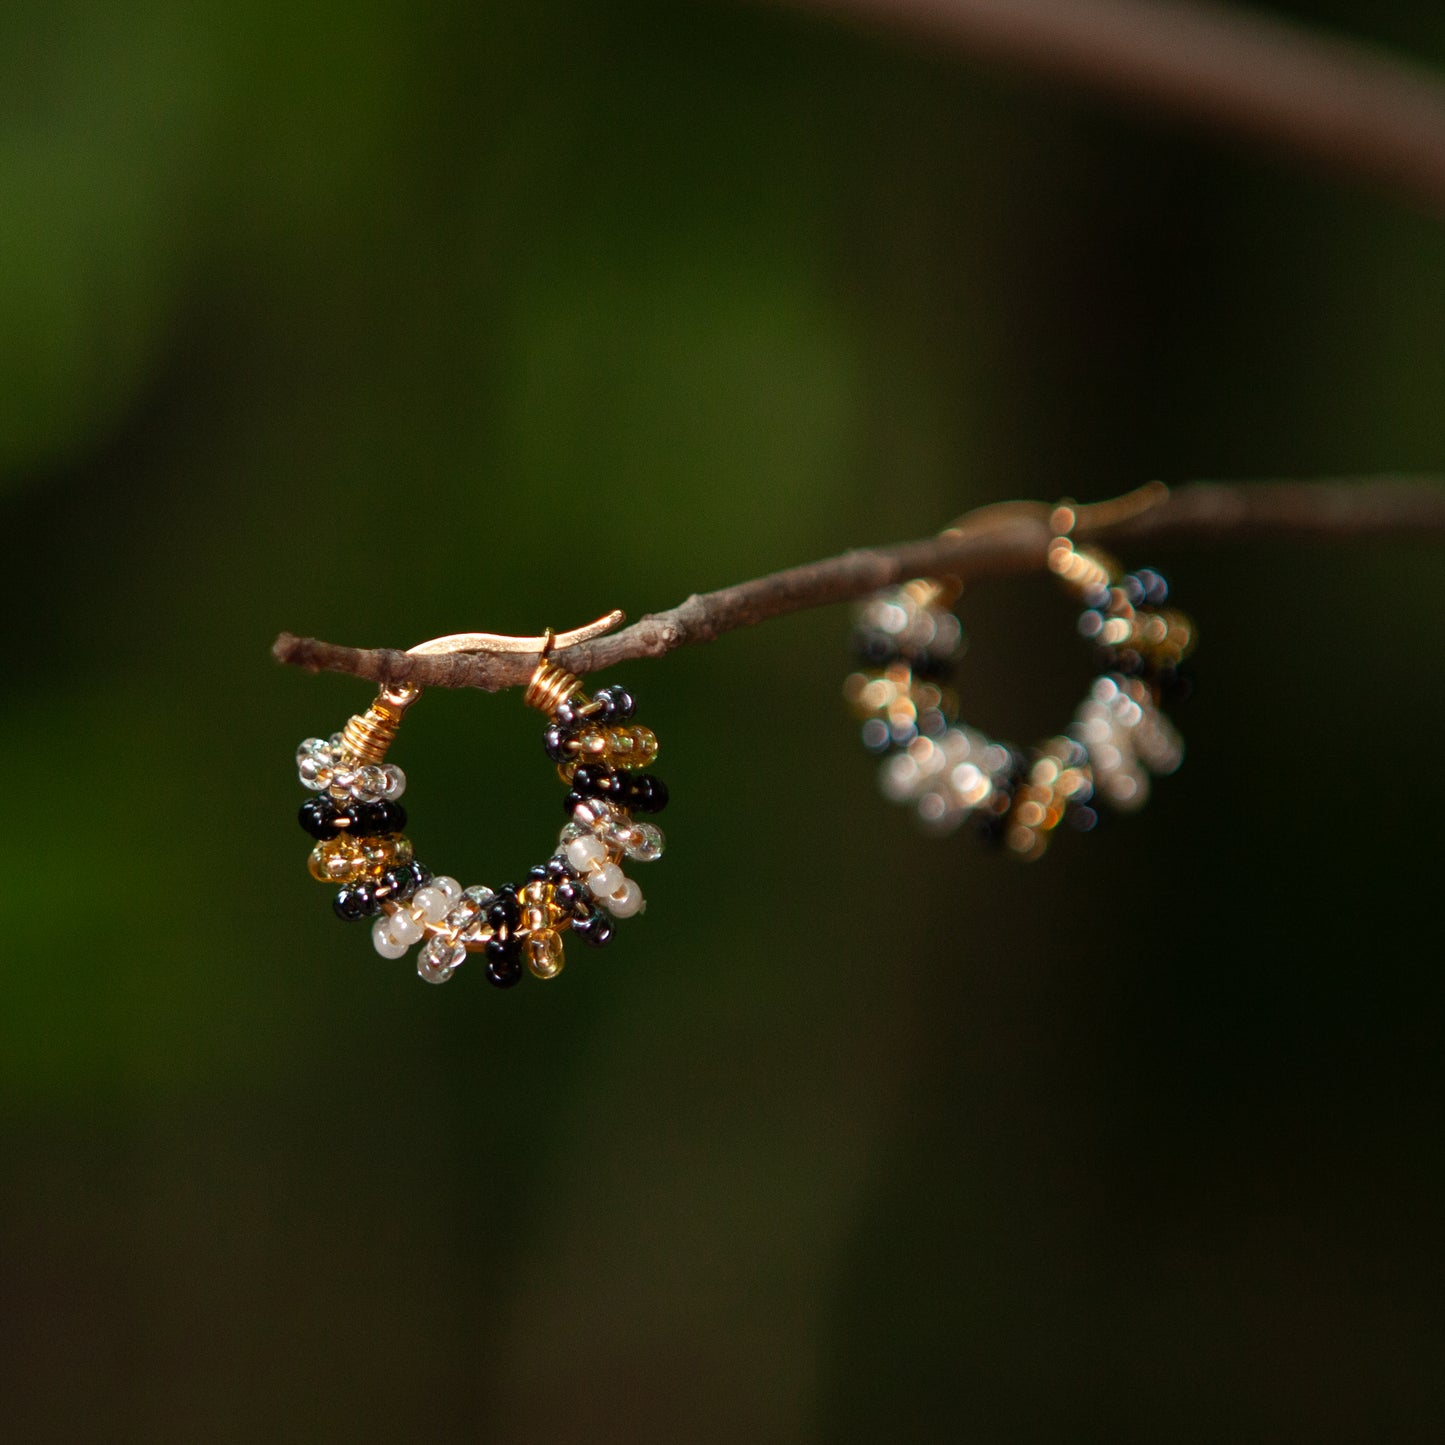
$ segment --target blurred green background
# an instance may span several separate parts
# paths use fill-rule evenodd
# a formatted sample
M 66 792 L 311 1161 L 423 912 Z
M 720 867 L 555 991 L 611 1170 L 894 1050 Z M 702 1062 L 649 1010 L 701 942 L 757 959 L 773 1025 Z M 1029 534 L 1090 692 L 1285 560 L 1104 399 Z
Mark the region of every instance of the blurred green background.
M 1445 460 L 1445 235 L 1403 208 L 1263 156 L 1040 86 L 757 4 L 579 0 L 12 4 L 0 8 L 0 520 L 6 549 L 4 718 L 10 827 L 0 838 L 0 1428 L 16 1440 L 1439 1440 L 1445 1420 L 1445 1000 L 1438 910 L 1443 556 L 1424 547 L 1183 549 L 1155 557 L 1201 625 L 1200 693 L 1178 714 L 1191 757 L 1146 810 L 1021 868 L 961 838 L 930 842 L 882 799 L 840 700 L 847 610 L 815 611 L 618 672 L 663 740 L 669 856 L 643 876 L 650 911 L 553 985 L 497 994 L 471 968 L 434 990 L 337 921 L 306 871 L 292 750 L 366 703 L 366 684 L 278 669 L 267 650 L 278 629 L 393 647 L 452 630 L 567 628 L 616 605 L 638 616 L 698 591 L 855 545 L 926 534 L 968 506 L 1011 496 L 1108 496 L 1144 481 L 1438 469 Z M 517 698 L 430 692 L 398 742 L 420 856 L 470 882 L 515 877 L 551 846 L 558 791 Z M 969 717 L 1024 741 L 1058 727 L 1088 674 L 1063 601 L 1037 580 L 985 586 L 966 602 Z M 1438 4 L 1290 5 L 1289 10 L 1445 65 Z

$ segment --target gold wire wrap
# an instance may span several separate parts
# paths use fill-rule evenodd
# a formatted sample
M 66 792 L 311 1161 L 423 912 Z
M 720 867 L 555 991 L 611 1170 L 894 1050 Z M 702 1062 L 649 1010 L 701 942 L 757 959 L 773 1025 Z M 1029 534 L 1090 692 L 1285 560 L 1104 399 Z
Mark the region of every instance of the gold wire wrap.
M 342 732 L 342 746 L 348 756 L 360 765 L 378 764 L 383 761 L 403 719 L 405 706 L 383 691 L 364 714 L 352 715 Z
M 556 665 L 547 661 L 544 657 L 538 664 L 523 695 L 523 703 L 545 714 L 550 714 L 563 702 L 577 695 L 582 687 L 579 678 Z

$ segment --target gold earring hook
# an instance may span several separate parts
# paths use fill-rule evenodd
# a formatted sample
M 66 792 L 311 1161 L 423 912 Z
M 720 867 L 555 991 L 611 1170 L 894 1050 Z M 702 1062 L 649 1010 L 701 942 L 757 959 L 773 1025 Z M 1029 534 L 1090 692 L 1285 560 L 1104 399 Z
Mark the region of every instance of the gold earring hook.
M 461 652 L 487 652 L 509 654 L 537 653 L 540 657 L 552 649 L 561 650 L 596 638 L 612 630 L 626 619 L 622 610 L 614 610 L 595 621 L 567 632 L 555 633 L 549 628 L 541 636 L 517 636 L 483 633 L 458 633 L 432 639 L 408 649 L 408 655 L 432 655 Z

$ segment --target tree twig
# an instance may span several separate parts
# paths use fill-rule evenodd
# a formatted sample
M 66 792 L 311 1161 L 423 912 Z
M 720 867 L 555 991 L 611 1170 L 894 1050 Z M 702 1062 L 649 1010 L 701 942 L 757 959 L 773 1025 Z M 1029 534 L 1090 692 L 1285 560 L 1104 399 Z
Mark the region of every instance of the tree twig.
M 791 5 L 943 45 L 983 60 L 1101 92 L 1308 158 L 1324 169 L 1367 181 L 1445 217 L 1445 81 L 1430 71 L 1370 45 L 1312 31 L 1294 23 L 1208 0 L 784 0 Z
M 677 607 L 646 616 L 622 631 L 554 654 L 557 662 L 574 673 L 585 674 L 637 658 L 661 656 L 681 646 L 712 641 L 723 634 L 792 612 L 856 599 L 882 587 L 918 576 L 952 574 L 969 580 L 1044 569 L 1052 504 L 1040 502 L 1009 502 L 972 511 L 939 536 L 894 545 L 857 550 L 689 598 Z M 1445 541 L 1445 479 L 1372 478 L 1321 482 L 1193 483 L 1154 499 L 1142 494 L 1077 508 L 1076 538 L 1100 544 L 1225 543 L 1259 539 L 1335 541 L 1395 537 Z M 498 689 L 526 684 L 535 666 L 535 656 L 491 654 L 410 655 L 396 650 L 355 648 L 282 633 L 272 648 L 281 663 L 352 674 L 378 683 Z

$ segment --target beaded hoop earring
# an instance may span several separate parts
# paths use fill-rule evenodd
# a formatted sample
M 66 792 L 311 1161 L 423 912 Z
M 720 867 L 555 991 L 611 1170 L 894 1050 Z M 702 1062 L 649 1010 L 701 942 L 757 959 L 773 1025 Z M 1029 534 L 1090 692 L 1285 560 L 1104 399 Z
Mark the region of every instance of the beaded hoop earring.
M 624 857 L 646 863 L 662 856 L 662 830 L 631 815 L 663 810 L 669 790 L 646 770 L 659 748 L 651 729 L 631 725 L 636 701 L 622 686 L 605 687 L 588 698 L 576 677 L 546 660 L 549 651 L 598 637 L 623 619 L 620 611 L 567 634 L 528 638 L 459 633 L 410 648 L 412 654 L 484 651 L 539 654 L 523 701 L 547 716 L 543 747 L 570 789 L 564 802 L 568 818 L 552 855 L 517 884 L 463 888 L 454 878 L 434 875 L 416 859 L 405 830 L 404 773 L 384 760 L 406 711 L 422 693 L 414 684 L 382 688 L 373 704 L 328 739 L 307 738 L 296 753 L 300 782 L 317 795 L 303 803 L 298 814 L 301 827 L 317 841 L 308 862 L 313 878 L 340 886 L 332 906 L 344 921 L 373 918 L 373 945 L 383 957 L 398 958 L 419 941 L 418 974 L 429 983 L 444 984 L 471 953 L 485 953 L 487 980 L 504 989 L 520 981 L 524 964 L 536 978 L 554 979 L 564 966 L 564 935 L 569 933 L 596 947 L 609 942 L 613 921 L 644 911 L 640 887 L 621 873 Z
M 1043 856 L 1054 828 L 1065 822 L 1084 832 L 1096 826 L 1100 802 L 1122 810 L 1138 809 L 1148 798 L 1150 776 L 1172 773 L 1182 761 L 1183 744 L 1161 705 L 1189 687 L 1179 665 L 1195 644 L 1195 628 L 1186 614 L 1165 606 L 1168 584 L 1153 568 L 1126 572 L 1099 550 L 1077 546 L 1070 537 L 1076 517 L 1071 506 L 1060 505 L 1050 518 L 1049 568 L 1082 604 L 1077 630 L 1099 650 L 1099 672 L 1067 730 L 1028 751 L 993 739 L 958 719 L 958 703 L 947 681 L 965 645 L 961 626 L 950 608 L 963 588 L 955 579 L 920 579 L 876 593 L 859 607 L 854 641 L 864 668 L 848 677 L 844 693 L 863 722 L 863 741 L 872 752 L 886 754 L 879 780 L 885 796 L 914 806 L 925 825 L 943 834 L 972 819 L 985 835 L 1027 861 Z

